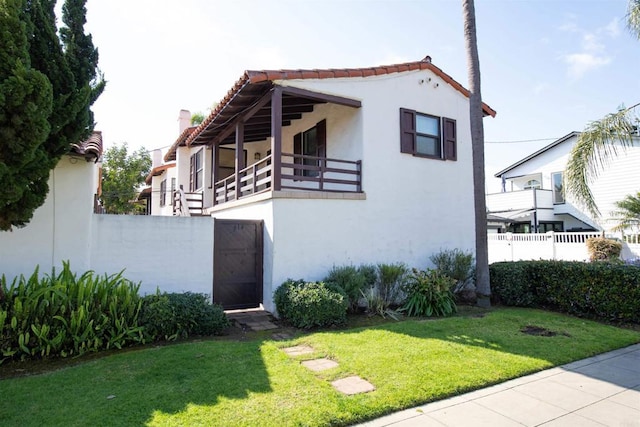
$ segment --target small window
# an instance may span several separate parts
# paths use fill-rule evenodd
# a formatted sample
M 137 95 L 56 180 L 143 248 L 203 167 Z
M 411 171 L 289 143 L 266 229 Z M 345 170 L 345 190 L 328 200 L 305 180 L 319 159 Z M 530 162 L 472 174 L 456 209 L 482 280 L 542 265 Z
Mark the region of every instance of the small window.
M 539 180 L 533 179 L 528 181 L 527 182 L 524 187 L 525 190 L 534 189 L 539 189 L 541 188 L 541 184 Z
M 563 222 L 559 221 L 541 221 L 539 224 L 539 233 L 545 233 L 550 231 L 559 232 L 563 232 L 564 230 L 563 226 Z
M 457 148 L 456 121 L 452 119 L 439 117 L 421 113 L 406 109 L 400 108 L 400 115 L 401 145 L 401 152 L 411 154 L 415 156 L 434 158 L 446 160 L 457 160 Z
M 165 206 L 166 204 L 167 180 L 165 179 L 161 181 L 160 186 L 160 206 Z
M 553 202 L 555 204 L 565 204 L 564 189 L 564 185 L 563 172 L 558 172 L 556 173 L 552 173 L 552 180 Z
M 203 148 L 196 153 L 191 156 L 190 161 L 190 191 L 193 192 L 197 191 L 201 189 L 203 184 L 203 176 L 204 172 L 203 163 Z

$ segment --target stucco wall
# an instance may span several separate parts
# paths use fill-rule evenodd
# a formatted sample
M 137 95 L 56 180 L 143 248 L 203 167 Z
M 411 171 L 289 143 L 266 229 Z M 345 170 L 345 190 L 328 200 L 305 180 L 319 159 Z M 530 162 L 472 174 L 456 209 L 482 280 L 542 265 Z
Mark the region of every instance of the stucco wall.
M 42 273 L 50 273 L 53 266 L 60 267 L 63 260 L 73 260 L 73 267 L 79 270 L 89 269 L 89 251 L 91 239 L 90 225 L 93 208 L 93 196 L 96 190 L 97 171 L 95 164 L 78 157 L 64 156 L 50 174 L 49 183 L 50 191 L 44 204 L 34 212 L 34 216 L 28 226 L 8 232 L 0 232 L 0 274 L 4 274 L 8 277 L 31 274 L 38 264 Z
M 187 217 L 94 215 L 92 229 L 93 239 L 90 256 L 92 269 L 98 273 L 116 273 L 125 269 L 124 276 L 133 281 L 141 281 L 141 293 L 153 293 L 158 286 L 161 291 L 174 292 L 182 292 L 187 291 L 211 294 L 213 275 L 212 265 L 213 255 L 213 220 L 209 217 Z

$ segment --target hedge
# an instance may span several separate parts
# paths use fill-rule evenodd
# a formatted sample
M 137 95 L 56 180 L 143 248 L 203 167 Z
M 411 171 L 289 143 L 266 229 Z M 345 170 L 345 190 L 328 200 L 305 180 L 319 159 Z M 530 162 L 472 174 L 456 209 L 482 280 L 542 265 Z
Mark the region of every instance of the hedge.
M 609 321 L 640 323 L 640 267 L 618 263 L 598 262 L 590 263 L 566 261 L 520 261 L 495 263 L 490 265 L 491 288 L 495 302 L 516 306 L 549 308 L 575 315 Z

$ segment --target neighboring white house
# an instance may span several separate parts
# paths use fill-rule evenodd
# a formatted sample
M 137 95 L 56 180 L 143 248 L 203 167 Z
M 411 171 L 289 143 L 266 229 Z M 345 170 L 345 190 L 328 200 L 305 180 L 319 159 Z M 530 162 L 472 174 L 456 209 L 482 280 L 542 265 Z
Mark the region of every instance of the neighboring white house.
M 77 260 L 75 267 L 81 271 L 89 268 L 89 260 L 85 254 L 90 250 L 91 236 L 91 220 L 93 212 L 100 211 L 101 207 L 97 201 L 101 191 L 101 175 L 102 133 L 96 131 L 84 142 L 72 145 L 70 152 L 62 157 L 57 165 L 50 173 L 48 194 L 44 204 L 35 211 L 32 219 L 26 227 L 0 233 L 0 275 L 4 274 L 10 279 L 15 275 L 32 273 L 37 264 L 42 267 L 42 273 L 49 273 L 52 265 L 60 266 L 63 260 Z
M 627 148 L 617 147 L 618 155 L 605 165 L 597 177 L 589 185 L 601 215 L 597 218 L 593 218 L 572 198 L 564 194 L 564 176 L 568 159 L 572 148 L 577 140 L 579 132 L 572 132 L 499 172 L 494 176 L 502 180 L 502 193 L 487 194 L 487 210 L 494 224 L 497 217 L 508 223 L 506 230 L 518 233 L 542 233 L 550 231 L 583 231 L 600 230 L 609 231 L 616 223 L 613 213 L 616 209 L 615 204 L 626 196 L 640 191 L 640 144 Z
M 152 214 L 169 213 L 152 200 L 165 193 L 158 184 L 165 181 L 164 188 L 182 188 L 186 204 L 197 204 L 196 213 L 214 217 L 213 299 L 229 308 L 261 304 L 273 311 L 272 292 L 287 278 L 321 279 L 335 265 L 401 261 L 416 267 L 428 267 L 430 255 L 448 247 L 474 251 L 474 219 L 472 165 L 468 91 L 426 58 L 420 62 L 352 69 L 246 71 L 202 124 L 193 129 L 186 127 L 164 157 L 166 164 L 156 164 L 151 175 Z M 188 210 L 177 207 L 175 215 L 193 215 L 193 207 Z M 494 116 L 496 112 L 484 104 L 484 114 Z

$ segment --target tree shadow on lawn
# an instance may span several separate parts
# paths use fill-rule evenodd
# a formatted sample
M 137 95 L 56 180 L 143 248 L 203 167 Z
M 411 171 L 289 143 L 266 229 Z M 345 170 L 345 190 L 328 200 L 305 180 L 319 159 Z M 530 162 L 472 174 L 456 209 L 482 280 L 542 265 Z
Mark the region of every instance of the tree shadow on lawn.
M 272 389 L 261 350 L 263 340 L 257 339 L 244 342 L 216 340 L 161 346 L 118 354 L 69 368 L 32 377 L 16 378 L 0 381 L 0 395 L 12 397 L 0 400 L 0 409 L 4 425 L 80 425 L 143 425 L 151 420 L 155 414 L 174 414 L 185 410 L 191 405 L 214 405 L 221 399 L 245 399 L 251 393 L 268 393 Z

